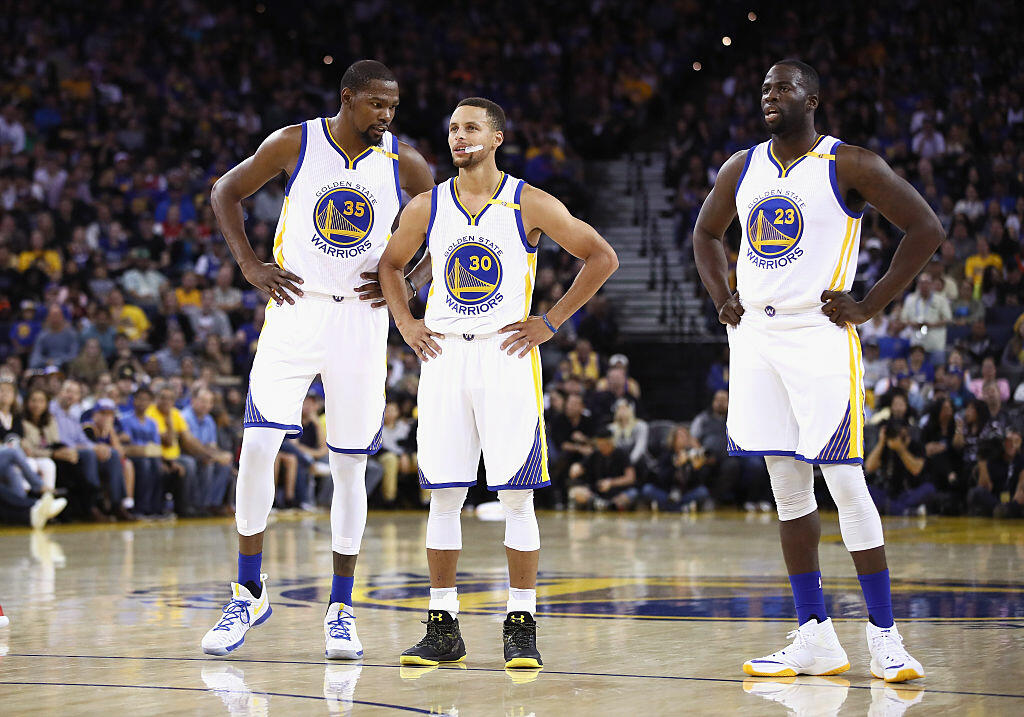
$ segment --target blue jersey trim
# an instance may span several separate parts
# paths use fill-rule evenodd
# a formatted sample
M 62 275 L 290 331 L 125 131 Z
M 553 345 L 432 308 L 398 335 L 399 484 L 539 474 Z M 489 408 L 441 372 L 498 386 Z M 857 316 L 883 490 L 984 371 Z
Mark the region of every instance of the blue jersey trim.
M 400 207 L 402 203 L 402 190 L 400 182 L 399 170 L 400 166 L 398 157 L 399 153 L 399 143 L 397 137 L 392 134 L 392 152 L 396 155 L 393 161 L 394 176 L 397 200 Z
M 302 165 L 307 145 L 307 123 L 303 122 L 301 126 L 301 138 L 300 151 L 296 165 L 292 173 L 287 182 L 284 194 L 287 197 Z
M 757 147 L 755 147 L 748 149 L 746 155 L 744 165 L 738 179 L 735 191 L 734 196 L 738 196 L 741 184 L 747 172 L 754 153 Z
M 429 250 L 429 241 L 432 228 L 437 215 L 438 193 L 438 187 L 436 186 L 431 189 L 431 208 L 429 221 L 425 236 L 425 242 Z
M 734 456 L 786 456 L 813 465 L 828 465 L 835 464 L 858 465 L 863 464 L 863 458 L 855 458 L 831 460 L 824 460 L 816 458 L 810 458 L 797 453 L 795 451 L 773 450 L 745 450 L 729 449 L 727 455 Z
M 375 455 L 380 450 L 380 446 L 375 447 L 377 448 L 370 447 L 362 449 L 346 449 L 334 447 L 328 443 L 327 446 L 330 451 L 341 454 Z
M 338 448 L 327 443 L 328 449 L 336 453 L 347 454 L 359 454 L 374 455 L 381 449 L 382 445 L 383 421 L 383 416 L 382 414 L 381 426 L 377 433 L 366 448 L 358 449 L 354 449 Z
M 484 214 L 489 208 L 491 205 L 491 200 L 495 199 L 501 192 L 508 178 L 508 174 L 502 171 L 502 176 L 497 189 L 496 189 L 491 198 L 472 219 L 471 223 L 478 226 L 481 219 Z M 454 179 L 453 181 L 453 187 L 455 186 Z
M 473 224 L 473 218 L 462 204 L 457 195 L 456 191 L 455 180 L 453 179 L 448 182 L 449 186 L 449 190 L 452 200 L 457 208 L 465 217 L 468 223 L 471 225 Z
M 837 175 L 837 157 L 838 147 L 844 142 L 837 140 L 830 152 L 835 159 L 829 160 L 829 176 L 832 189 L 834 195 L 840 208 L 851 218 L 858 219 L 862 217 L 864 212 L 854 212 L 847 206 L 839 190 Z
M 514 198 L 514 202 L 518 207 L 515 211 L 516 222 L 522 243 L 525 249 L 528 253 L 534 253 L 538 250 L 539 246 L 533 246 L 529 244 L 522 217 L 522 212 L 521 197 L 523 190 L 526 185 L 525 181 L 521 180 L 515 191 Z
M 499 486 L 488 486 L 488 490 L 494 492 L 505 490 L 526 490 L 543 488 L 551 485 L 551 481 L 548 480 L 542 483 L 531 485 L 513 485 L 507 484 Z
M 432 489 L 459 487 L 467 487 L 475 485 L 477 481 L 474 479 L 468 482 L 452 482 L 437 484 L 430 483 L 426 478 L 421 469 L 417 470 L 421 488 Z
M 287 431 L 289 437 L 298 437 L 302 435 L 303 431 L 302 427 L 294 424 L 287 424 L 265 421 L 243 421 L 243 428 L 258 427 L 277 429 Z

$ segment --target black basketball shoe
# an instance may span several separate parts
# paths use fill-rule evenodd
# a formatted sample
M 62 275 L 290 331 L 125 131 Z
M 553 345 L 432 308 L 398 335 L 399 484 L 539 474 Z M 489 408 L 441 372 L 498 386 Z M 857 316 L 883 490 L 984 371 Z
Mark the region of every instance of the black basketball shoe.
M 531 613 L 523 611 L 516 611 L 508 614 L 503 624 L 504 657 L 506 661 L 505 668 L 539 668 L 543 665 L 540 654 L 536 646 L 536 621 Z
M 400 665 L 410 665 L 436 666 L 440 663 L 459 662 L 465 659 L 467 652 L 460 630 L 458 619 L 454 618 L 445 610 L 428 610 L 428 620 L 423 622 L 427 626 L 425 636 L 414 646 L 403 652 L 400 658 Z

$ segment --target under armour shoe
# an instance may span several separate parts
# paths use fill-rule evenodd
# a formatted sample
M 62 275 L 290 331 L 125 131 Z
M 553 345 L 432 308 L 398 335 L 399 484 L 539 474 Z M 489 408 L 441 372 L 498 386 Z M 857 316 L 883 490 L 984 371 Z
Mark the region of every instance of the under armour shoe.
M 801 676 L 799 677 L 765 678 L 746 678 L 743 682 L 743 691 L 767 700 L 778 702 L 787 708 L 791 714 L 800 717 L 835 717 L 848 696 L 848 691 L 851 683 L 847 679 L 832 677 Z
M 505 668 L 539 668 L 543 665 L 540 654 L 536 645 L 536 633 L 537 625 L 533 615 L 525 611 L 516 611 L 507 614 L 502 630 L 504 645 Z
M 821 676 L 838 674 L 847 671 L 850 666 L 846 653 L 838 641 L 831 618 L 818 623 L 815 619 L 810 619 L 797 629 L 788 633 L 786 638 L 794 641 L 784 649 L 764 657 L 748 661 L 743 664 L 743 671 L 748 675 L 764 677 L 778 677 L 795 676 L 800 674 Z
M 339 602 L 329 604 L 324 620 L 324 629 L 326 644 L 325 654 L 328 659 L 339 659 L 354 660 L 363 657 L 363 649 L 355 628 L 355 618 L 352 607 Z
M 901 682 L 924 677 L 924 671 L 920 662 L 910 656 L 902 644 L 903 640 L 895 625 L 888 628 L 880 628 L 869 622 L 866 626 L 866 634 L 871 660 L 870 666 L 872 675 L 889 683 Z
M 350 714 L 353 708 L 354 691 L 362 669 L 362 664 L 331 664 L 326 667 L 324 679 L 324 696 L 330 715 L 335 716 L 346 716 Z
M 0 607 L 0 628 L 5 627 L 9 625 L 9 617 L 5 616 L 1 605 Z
M 895 687 L 881 680 L 873 680 L 870 687 L 872 699 L 867 717 L 902 717 L 909 708 L 921 702 L 924 698 L 925 689 L 922 687 L 899 685 Z
M 267 575 L 263 573 L 260 577 L 261 583 L 261 592 L 259 598 L 254 597 L 248 588 L 235 582 L 231 583 L 232 597 L 224 606 L 220 620 L 202 639 L 202 650 L 207 654 L 222 656 L 227 654 L 242 645 L 245 635 L 248 630 L 261 624 L 272 614 L 266 582 Z
M 201 676 L 206 686 L 220 698 L 232 717 L 261 717 L 269 714 L 269 700 L 265 695 L 254 694 L 244 681 L 244 672 L 231 665 L 209 663 L 201 670 Z
M 404 665 L 422 665 L 431 666 L 446 662 L 461 662 L 466 656 L 466 648 L 460 630 L 458 619 L 452 617 L 447 610 L 428 610 L 428 619 L 423 623 L 427 626 L 425 636 L 414 646 L 402 653 L 400 663 Z

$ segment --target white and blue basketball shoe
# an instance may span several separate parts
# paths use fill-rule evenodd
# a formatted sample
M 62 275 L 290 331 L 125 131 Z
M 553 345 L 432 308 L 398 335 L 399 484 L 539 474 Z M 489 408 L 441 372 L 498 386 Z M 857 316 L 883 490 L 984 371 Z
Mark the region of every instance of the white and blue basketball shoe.
M 767 656 L 747 661 L 743 665 L 744 672 L 749 675 L 763 677 L 786 677 L 800 675 L 826 676 L 839 674 L 848 670 L 850 666 L 846 653 L 839 642 L 831 618 L 820 622 L 812 618 L 786 636 L 794 641 L 784 649 Z
M 896 683 L 924 677 L 924 671 L 920 662 L 911 656 L 903 646 L 902 637 L 894 624 L 888 628 L 880 628 L 869 622 L 866 626 L 866 636 L 871 658 L 870 668 L 873 676 L 888 683 Z
M 232 596 L 228 603 L 224 605 L 221 618 L 215 626 L 207 632 L 202 641 L 203 653 L 222 656 L 240 647 L 248 630 L 261 624 L 272 614 L 266 582 L 267 574 L 260 574 L 261 592 L 259 598 L 254 597 L 248 588 L 235 582 L 231 583 Z
M 339 602 L 329 604 L 324 620 L 324 629 L 326 645 L 325 654 L 328 659 L 355 660 L 363 657 L 363 649 L 356 632 L 354 611 L 352 607 Z

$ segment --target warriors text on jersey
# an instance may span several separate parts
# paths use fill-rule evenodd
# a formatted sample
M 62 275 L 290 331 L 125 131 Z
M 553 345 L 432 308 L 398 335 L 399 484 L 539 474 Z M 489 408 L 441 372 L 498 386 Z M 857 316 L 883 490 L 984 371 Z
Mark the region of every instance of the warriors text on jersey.
M 433 280 L 425 315 L 425 324 L 432 332 L 461 334 L 494 333 L 505 325 L 525 319 L 530 308 L 536 269 L 536 247 L 529 246 L 522 220 L 520 201 L 525 182 L 503 173 L 494 194 L 476 215 L 471 215 L 459 198 L 457 180 L 453 178 L 433 189 L 431 200 L 431 217 L 426 236 L 432 260 Z
M 827 289 L 848 291 L 853 283 L 859 247 L 862 214 L 850 210 L 839 195 L 835 155 L 841 140 L 828 136 L 819 136 L 812 149 L 785 169 L 775 156 L 771 141 L 749 149 L 736 191 L 736 206 L 742 229 L 742 238 L 737 265 L 737 289 L 742 303 L 760 309 L 767 307 L 780 311 L 797 311 L 821 306 L 820 293 Z
M 399 181 L 398 140 L 386 131 L 379 146 L 370 147 L 351 159 L 331 135 L 327 119 L 320 118 L 303 122 L 299 159 L 288 183 L 275 237 L 273 255 L 279 265 L 303 278 L 303 291 L 340 296 L 355 296 L 354 288 L 364 282 L 358 277 L 362 272 L 375 271 L 400 206 L 401 192 Z

